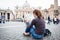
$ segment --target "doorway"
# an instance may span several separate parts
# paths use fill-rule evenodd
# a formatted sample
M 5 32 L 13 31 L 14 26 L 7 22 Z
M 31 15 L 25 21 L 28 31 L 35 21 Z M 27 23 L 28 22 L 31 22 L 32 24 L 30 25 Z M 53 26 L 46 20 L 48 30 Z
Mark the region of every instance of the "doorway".
M 10 13 L 7 13 L 7 18 L 9 22 L 10 19 Z

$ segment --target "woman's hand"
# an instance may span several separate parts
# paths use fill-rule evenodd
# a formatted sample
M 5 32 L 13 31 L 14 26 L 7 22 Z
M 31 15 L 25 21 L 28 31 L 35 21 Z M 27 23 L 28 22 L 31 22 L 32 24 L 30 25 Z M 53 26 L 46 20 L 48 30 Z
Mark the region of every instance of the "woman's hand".
M 29 21 L 28 20 L 24 20 L 25 23 Z

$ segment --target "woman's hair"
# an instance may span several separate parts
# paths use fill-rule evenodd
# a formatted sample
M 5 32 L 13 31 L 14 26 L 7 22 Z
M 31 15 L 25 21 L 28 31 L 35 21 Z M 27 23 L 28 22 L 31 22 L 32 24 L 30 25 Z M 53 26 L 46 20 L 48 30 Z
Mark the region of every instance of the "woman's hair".
M 36 9 L 33 11 L 33 15 L 34 13 L 39 19 L 43 17 L 42 16 L 41 11 L 40 11 Z

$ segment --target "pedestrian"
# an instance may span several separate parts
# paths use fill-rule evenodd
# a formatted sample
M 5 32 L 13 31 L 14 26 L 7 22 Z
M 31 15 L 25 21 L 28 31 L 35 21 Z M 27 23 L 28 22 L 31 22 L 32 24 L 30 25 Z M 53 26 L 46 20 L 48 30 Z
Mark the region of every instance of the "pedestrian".
M 53 19 L 53 23 L 55 24 L 54 17 Z
M 1 17 L 3 23 L 5 23 L 5 15 L 3 13 Z
M 1 14 L 0 16 L 0 24 L 1 22 Z
M 44 20 L 44 17 L 43 18 Z
M 60 19 L 56 18 L 57 22 L 57 24 L 59 24 L 59 20 Z
M 0 24 L 2 20 L 0 18 Z
M 48 18 L 48 24 L 50 24 L 51 20 L 49 15 Z
M 57 18 L 55 18 L 57 17 L 53 18 L 53 23 L 56 24 L 57 24 Z
M 42 17 L 42 13 L 38 10 L 37 9 L 33 11 L 34 18 L 30 24 L 30 25 L 26 27 L 25 33 L 22 33 L 26 36 L 31 35 L 32 37 L 36 39 L 43 38 L 44 37 L 45 27 L 45 22 L 43 18 Z M 29 23 L 29 22 L 28 21 L 28 23 Z

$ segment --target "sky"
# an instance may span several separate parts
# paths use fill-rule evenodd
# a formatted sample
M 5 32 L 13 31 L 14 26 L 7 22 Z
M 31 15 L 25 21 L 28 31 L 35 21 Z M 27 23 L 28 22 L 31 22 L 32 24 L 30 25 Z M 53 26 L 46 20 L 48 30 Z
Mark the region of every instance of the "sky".
M 22 7 L 26 0 L 0 0 L 0 8 L 3 9 L 8 9 L 9 6 L 10 9 L 14 9 L 16 5 L 21 6 Z M 49 8 L 51 4 L 54 4 L 54 0 L 27 0 L 27 1 L 30 5 L 30 7 L 41 7 L 42 9 Z M 58 4 L 60 7 L 60 0 L 58 0 Z

